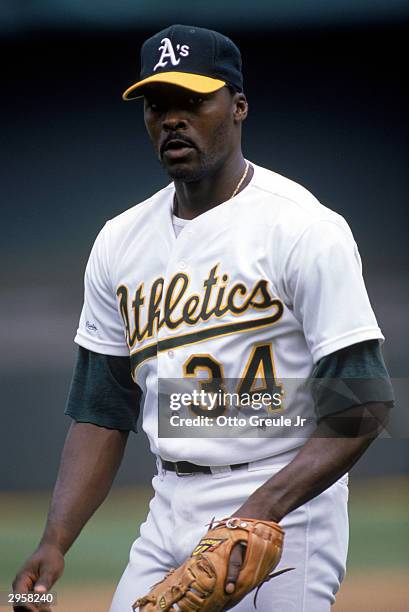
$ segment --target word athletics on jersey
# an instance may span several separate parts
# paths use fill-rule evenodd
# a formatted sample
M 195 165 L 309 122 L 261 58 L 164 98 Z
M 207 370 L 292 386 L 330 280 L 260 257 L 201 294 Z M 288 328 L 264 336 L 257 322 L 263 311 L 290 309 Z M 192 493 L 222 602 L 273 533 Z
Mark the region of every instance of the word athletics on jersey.
M 271 324 L 280 319 L 283 313 L 283 303 L 271 296 L 266 279 L 259 279 L 250 288 L 243 282 L 237 282 L 229 285 L 229 277 L 226 273 L 218 274 L 218 263 L 211 270 L 203 282 L 201 293 L 189 292 L 190 278 L 180 271 L 171 278 L 165 289 L 165 280 L 162 276 L 153 281 L 148 292 L 144 293 L 144 282 L 138 286 L 133 296 L 130 296 L 128 287 L 122 283 L 117 289 L 116 293 L 119 300 L 119 309 L 125 326 L 127 341 L 131 350 L 136 344 L 153 337 L 164 326 L 172 331 L 184 325 L 193 326 L 214 318 L 219 319 L 230 313 L 236 316 L 242 315 L 250 309 L 264 311 L 272 308 L 276 310 L 267 322 Z

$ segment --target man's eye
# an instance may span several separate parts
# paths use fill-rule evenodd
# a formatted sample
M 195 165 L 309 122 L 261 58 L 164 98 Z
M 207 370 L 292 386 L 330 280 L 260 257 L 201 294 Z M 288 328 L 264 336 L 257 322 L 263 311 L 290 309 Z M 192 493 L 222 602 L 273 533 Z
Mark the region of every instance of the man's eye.
M 193 106 L 196 106 L 201 104 L 204 100 L 204 98 L 198 96 L 194 96 L 190 98 L 189 99 L 189 104 Z
M 151 101 L 147 101 L 147 105 L 150 110 L 154 112 L 158 112 L 160 109 L 160 108 L 159 104 Z

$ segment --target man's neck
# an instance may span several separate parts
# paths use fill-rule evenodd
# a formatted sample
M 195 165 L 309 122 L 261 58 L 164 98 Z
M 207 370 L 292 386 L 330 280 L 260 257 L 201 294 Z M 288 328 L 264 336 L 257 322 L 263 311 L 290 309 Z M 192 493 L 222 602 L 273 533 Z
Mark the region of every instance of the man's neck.
M 185 219 L 191 219 L 230 199 L 244 174 L 246 167 L 246 163 L 241 152 L 229 159 L 218 169 L 213 173 L 199 181 L 192 182 L 174 181 L 176 194 L 175 201 L 175 212 L 178 217 Z M 253 168 L 249 168 L 245 179 L 241 185 L 239 191 L 241 191 L 250 181 L 253 174 Z

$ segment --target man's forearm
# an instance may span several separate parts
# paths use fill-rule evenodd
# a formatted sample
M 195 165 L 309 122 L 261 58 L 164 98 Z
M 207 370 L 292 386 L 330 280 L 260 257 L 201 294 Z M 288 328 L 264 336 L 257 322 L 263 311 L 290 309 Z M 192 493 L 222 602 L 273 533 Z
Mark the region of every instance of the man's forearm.
M 334 422 L 326 419 L 318 426 L 313 436 L 308 440 L 294 459 L 283 469 L 255 491 L 236 513 L 242 516 L 262 518 L 278 522 L 287 514 L 325 490 L 350 469 L 365 451 L 378 434 L 385 419 L 387 409 L 384 404 L 372 404 L 365 407 L 356 407 L 335 418 Z M 359 432 L 355 431 L 360 427 L 363 431 Z M 368 415 L 363 418 L 364 410 Z
M 50 506 L 46 527 L 40 544 L 51 544 L 58 547 L 64 555 L 68 550 L 86 523 L 107 496 L 122 459 L 126 444 L 128 433 L 100 427 L 86 423 L 73 423 L 67 435 L 62 455 L 61 463 Z
M 367 438 L 337 439 L 315 437 L 308 440 L 295 459 L 275 476 L 266 483 L 258 490 L 259 500 L 264 499 L 265 506 L 269 519 L 278 522 L 287 514 L 325 490 L 350 469 L 368 447 L 372 440 Z

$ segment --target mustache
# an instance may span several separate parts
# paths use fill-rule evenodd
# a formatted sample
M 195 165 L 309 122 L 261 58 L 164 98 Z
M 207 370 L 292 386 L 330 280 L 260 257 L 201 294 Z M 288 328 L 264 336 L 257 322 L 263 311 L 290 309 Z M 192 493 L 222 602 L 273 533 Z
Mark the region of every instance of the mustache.
M 193 148 L 197 148 L 194 142 L 185 135 L 184 134 L 174 133 L 169 133 L 168 135 L 163 142 L 160 147 L 160 155 L 162 156 L 166 147 L 170 141 L 175 140 L 177 140 L 183 142 L 189 146 Z

